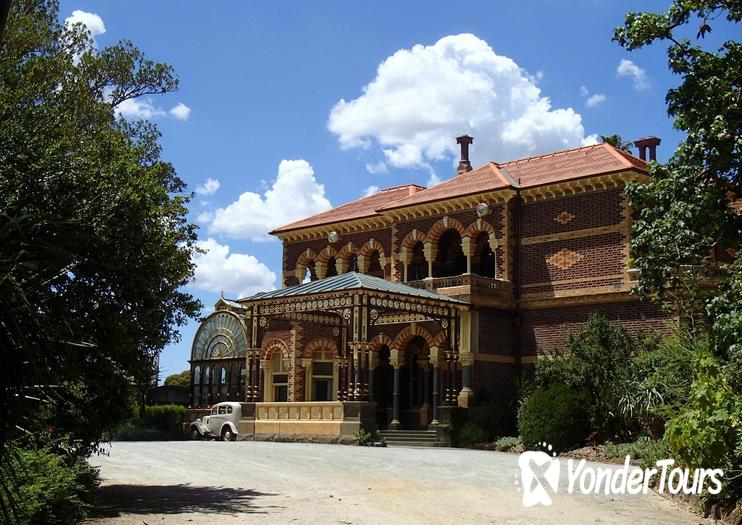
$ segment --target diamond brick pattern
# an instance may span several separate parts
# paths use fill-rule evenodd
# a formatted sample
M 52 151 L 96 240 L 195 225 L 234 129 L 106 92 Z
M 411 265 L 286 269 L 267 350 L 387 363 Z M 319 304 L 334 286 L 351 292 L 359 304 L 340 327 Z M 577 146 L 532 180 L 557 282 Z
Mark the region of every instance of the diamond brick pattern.
M 563 211 L 557 215 L 553 220 L 563 225 L 564 225 L 572 221 L 576 216 L 571 213 L 567 211 Z
M 584 258 L 584 256 L 571 250 L 565 248 L 550 256 L 546 261 L 551 265 L 563 270 L 567 270 L 574 266 L 579 261 Z

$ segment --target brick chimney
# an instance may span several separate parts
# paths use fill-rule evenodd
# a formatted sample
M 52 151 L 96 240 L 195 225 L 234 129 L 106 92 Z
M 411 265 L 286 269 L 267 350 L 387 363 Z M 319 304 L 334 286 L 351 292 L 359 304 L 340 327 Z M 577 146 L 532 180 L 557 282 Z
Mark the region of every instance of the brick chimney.
M 461 156 L 460 161 L 457 168 L 456 173 L 458 175 L 465 173 L 472 170 L 472 167 L 469 160 L 469 145 L 472 144 L 474 139 L 468 135 L 463 135 L 456 138 L 457 144 L 459 144 L 461 149 Z
M 647 150 L 649 150 L 649 161 L 656 161 L 656 152 L 657 146 L 661 144 L 661 139 L 653 136 L 648 136 L 634 141 L 634 145 L 638 148 L 639 156 L 641 160 L 647 161 Z

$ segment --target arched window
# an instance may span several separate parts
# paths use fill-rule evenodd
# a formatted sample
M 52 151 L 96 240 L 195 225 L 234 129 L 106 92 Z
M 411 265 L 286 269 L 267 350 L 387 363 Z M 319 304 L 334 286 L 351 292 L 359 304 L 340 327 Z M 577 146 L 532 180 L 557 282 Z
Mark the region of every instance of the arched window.
M 366 272 L 370 275 L 382 278 L 384 278 L 384 271 L 381 265 L 379 252 L 378 250 L 371 253 L 369 261 L 368 272 Z
M 491 248 L 489 241 L 489 235 L 485 232 L 480 232 L 475 241 L 475 249 L 472 258 L 472 273 L 483 276 L 490 277 L 495 277 L 496 263 L 495 255 Z
M 413 247 L 411 260 L 408 271 L 408 280 L 418 280 L 428 277 L 428 266 L 424 254 L 424 247 L 422 242 L 417 242 Z
M 315 269 L 315 263 L 311 260 L 306 267 L 305 276 L 301 284 L 317 280 L 317 277 Z
M 327 270 L 326 277 L 330 277 L 338 275 L 335 257 L 330 257 L 327 262 Z
M 201 367 L 197 364 L 192 371 L 192 380 L 193 384 L 192 397 L 192 406 L 196 407 L 200 406 L 201 392 Z
M 274 353 L 271 359 L 271 367 L 273 390 L 273 401 L 283 402 L 288 401 L 288 366 L 280 352 L 274 352 Z
M 203 380 L 202 385 L 203 383 L 201 398 L 201 404 L 211 404 L 210 390 L 211 376 L 210 367 L 206 366 L 204 369 Z
M 433 264 L 433 277 L 447 277 L 460 275 L 466 272 L 466 260 L 461 245 L 461 237 L 457 231 L 452 229 L 442 234 L 438 242 L 438 249 L 436 258 Z

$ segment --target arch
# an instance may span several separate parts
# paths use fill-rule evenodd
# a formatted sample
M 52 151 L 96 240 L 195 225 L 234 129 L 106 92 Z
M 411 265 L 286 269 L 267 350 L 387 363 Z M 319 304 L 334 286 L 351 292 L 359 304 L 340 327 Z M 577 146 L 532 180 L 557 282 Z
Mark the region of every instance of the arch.
M 304 347 L 303 354 L 307 357 L 311 357 L 315 351 L 320 350 L 333 350 L 333 355 L 337 354 L 338 348 L 337 344 L 334 340 L 324 337 L 314 339 L 308 343 Z
M 369 341 L 370 345 L 370 349 L 373 351 L 378 351 L 381 347 L 386 346 L 391 348 L 393 341 L 389 336 L 383 333 L 379 333 Z
M 402 240 L 400 246 L 403 248 L 407 248 L 411 250 L 417 242 L 425 242 L 426 234 L 422 230 L 414 229 L 406 235 Z
M 433 343 L 429 346 L 433 347 L 437 347 L 442 349 L 448 347 L 447 335 L 445 331 L 441 329 L 441 331 L 437 333 L 433 340 Z
M 316 261 L 318 256 L 309 248 L 308 248 L 302 252 L 296 262 L 296 266 L 302 266 L 306 267 L 307 265 Z
M 346 260 L 351 259 L 349 258 L 358 253 L 358 249 L 355 244 L 350 241 L 342 247 L 336 254 L 336 258 Z
M 468 237 L 474 240 L 480 233 L 484 232 L 488 234 L 491 246 L 495 250 L 497 235 L 493 226 L 480 218 L 468 226 L 462 237 Z
M 378 241 L 372 238 L 363 245 L 358 252 L 358 255 L 362 255 L 368 257 L 370 257 L 374 251 L 378 251 L 380 258 L 385 259 L 385 252 L 382 244 Z
M 277 339 L 270 339 L 262 345 L 261 350 L 261 359 L 269 359 L 271 355 L 277 351 L 281 353 L 284 359 L 289 359 L 289 349 L 287 344 L 283 340 Z
M 317 255 L 317 262 L 327 263 L 329 259 L 336 257 L 336 250 L 332 246 L 328 245 L 321 251 Z
M 412 324 L 404 328 L 394 339 L 391 345 L 391 348 L 396 349 L 403 349 L 404 345 L 408 343 L 410 339 L 416 336 L 422 337 L 430 349 L 433 345 L 434 340 L 428 330 L 417 324 Z
M 462 238 L 465 236 L 466 229 L 464 227 L 458 220 L 447 217 L 444 217 L 434 224 L 429 231 L 424 242 L 433 244 L 437 243 L 442 234 L 449 230 L 456 230 Z
M 433 256 L 432 267 L 433 277 L 446 277 L 460 275 L 467 272 L 467 262 L 464 250 L 464 242 L 457 228 L 449 228 L 440 236 L 435 247 L 435 251 L 430 254 Z

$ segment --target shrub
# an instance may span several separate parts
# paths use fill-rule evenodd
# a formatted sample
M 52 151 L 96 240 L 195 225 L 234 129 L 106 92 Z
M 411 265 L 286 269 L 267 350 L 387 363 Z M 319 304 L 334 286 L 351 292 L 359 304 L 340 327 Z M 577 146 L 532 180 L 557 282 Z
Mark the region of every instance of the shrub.
M 164 440 L 179 440 L 187 438 L 187 432 L 182 428 L 185 416 L 185 408 L 178 405 L 159 405 L 146 407 L 143 414 L 131 417 L 118 428 L 112 437 L 113 441 L 141 441 Z
M 467 409 L 453 409 L 451 416 L 450 438 L 452 446 L 491 442 L 500 436 L 512 434 L 516 428 L 514 402 L 508 399 L 497 402 L 493 401 L 484 401 Z M 480 399 L 484 396 L 476 396 Z
M 507 436 L 499 438 L 495 443 L 496 450 L 503 452 L 509 451 L 522 444 L 520 437 Z
M 0 493 L 0 500 L 5 511 L 9 509 L 13 517 L 10 521 L 21 524 L 58 524 L 75 523 L 84 519 L 90 506 L 89 501 L 89 493 L 99 480 L 97 471 L 80 458 L 66 455 L 48 448 L 22 448 L 12 444 L 7 451 L 9 462 L 4 462 L 1 474 L 3 489 Z
M 663 440 L 654 440 L 646 436 L 641 436 L 632 442 L 616 444 L 607 444 L 604 448 L 605 456 L 611 459 L 624 458 L 627 454 L 634 460 L 638 461 L 643 469 L 655 467 L 658 460 L 670 458 L 670 453 L 667 443 Z
M 590 397 L 588 393 L 582 390 L 577 390 L 563 384 L 553 384 L 547 387 L 536 389 L 525 401 L 521 407 L 518 419 L 519 429 L 524 445 L 530 449 L 538 443 L 544 441 L 550 444 L 558 451 L 563 451 L 584 444 L 589 432 L 589 413 Z

